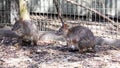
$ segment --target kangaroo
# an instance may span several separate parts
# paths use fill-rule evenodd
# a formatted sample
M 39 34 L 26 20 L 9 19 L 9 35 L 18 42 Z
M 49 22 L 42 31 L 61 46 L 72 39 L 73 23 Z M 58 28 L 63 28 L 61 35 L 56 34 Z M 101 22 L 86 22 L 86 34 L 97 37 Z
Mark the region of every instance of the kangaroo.
M 63 37 L 65 37 L 68 44 L 66 44 L 71 46 L 73 50 L 76 48 L 78 49 L 80 53 L 82 53 L 86 51 L 90 51 L 95 52 L 94 47 L 95 49 L 95 37 L 91 30 L 85 27 L 78 25 L 80 26 L 76 26 L 69 28 L 70 27 L 66 24 L 64 24 L 63 28 L 60 29 L 57 33 L 58 35 L 62 35 L 61 34 L 65 36 Z
M 35 44 L 33 45 L 37 45 L 37 42 L 39 38 L 38 30 L 36 24 L 35 26 L 35 22 L 34 24 L 31 20 L 17 20 L 13 26 L 12 29 L 12 31 L 16 32 L 16 34 L 18 34 L 23 41 L 31 41 Z
M 115 45 L 116 46 L 120 45 L 120 39 L 114 39 L 104 38 L 96 36 L 94 36 L 94 35 L 91 31 L 91 30 L 85 27 L 81 26 L 76 26 L 71 28 L 70 29 L 68 25 L 64 23 L 62 16 L 60 6 L 59 8 L 60 4 L 59 5 L 58 0 L 53 0 L 53 2 L 56 8 L 56 10 L 58 14 L 58 16 L 62 24 L 62 26 L 58 29 L 60 30 L 56 31 L 56 34 L 59 35 L 64 35 L 64 36 L 66 39 L 68 43 L 68 45 L 72 45 L 77 46 L 78 49 L 79 47 L 79 51 L 82 52 L 85 50 L 86 50 L 86 51 L 90 49 L 94 51 L 96 51 L 94 49 L 95 45 L 105 45 L 103 44 L 108 45 Z

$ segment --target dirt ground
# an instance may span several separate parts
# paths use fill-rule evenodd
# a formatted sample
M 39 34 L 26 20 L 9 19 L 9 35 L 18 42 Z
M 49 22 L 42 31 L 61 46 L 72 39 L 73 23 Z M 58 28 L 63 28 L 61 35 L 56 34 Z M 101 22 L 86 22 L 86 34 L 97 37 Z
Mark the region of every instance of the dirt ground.
M 2 43 L 3 41 L 4 40 L 0 39 L 0 68 L 120 68 L 120 53 L 119 55 L 120 50 L 119 47 L 117 47 L 106 45 L 96 45 L 95 49 L 96 51 L 95 53 L 87 52 L 82 54 L 77 51 L 71 52 L 67 46 L 63 45 L 55 44 L 47 45 L 43 45 L 35 46 L 37 45 L 31 46 L 33 45 L 27 45 L 23 46 L 16 43 L 16 39 L 11 39 L 7 38 L 4 43 Z M 95 28 L 92 26 L 94 30 L 90 29 L 94 32 L 97 30 L 99 35 L 101 36 L 105 29 L 104 27 L 98 27 L 96 26 Z M 102 32 L 99 32 L 98 28 L 103 28 Z M 55 29 L 57 28 L 49 27 L 49 29 Z M 43 26 L 43 25 L 41 26 L 46 27 L 48 26 Z M 108 34 L 107 36 L 109 36 Z
M 107 45 L 96 45 L 95 49 L 96 51 L 96 53 L 87 52 L 82 54 L 81 54 L 77 51 L 71 52 L 67 46 L 63 45 L 58 45 L 54 44 L 48 45 L 42 45 L 36 46 L 30 45 L 22 46 L 17 44 L 11 44 L 14 42 L 12 41 L 8 42 L 2 43 L 0 45 L 0 68 L 120 68 L 120 52 L 119 48 L 115 48 L 111 46 Z

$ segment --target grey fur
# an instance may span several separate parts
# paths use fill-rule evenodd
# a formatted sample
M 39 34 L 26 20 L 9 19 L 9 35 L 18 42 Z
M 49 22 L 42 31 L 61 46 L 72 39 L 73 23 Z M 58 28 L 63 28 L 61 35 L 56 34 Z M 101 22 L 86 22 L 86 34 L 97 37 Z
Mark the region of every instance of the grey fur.
M 116 39 L 106 38 L 96 36 L 95 39 L 95 45 L 105 45 L 116 46 L 120 46 L 120 39 Z
M 38 35 L 39 32 L 37 27 L 35 23 L 30 20 L 26 20 L 22 21 L 18 20 L 18 22 L 17 20 L 13 26 L 12 30 L 16 32 L 19 36 L 21 36 L 22 39 L 26 40 L 30 40 L 34 42 L 34 43 L 38 43 L 37 42 L 39 38 L 39 33 Z

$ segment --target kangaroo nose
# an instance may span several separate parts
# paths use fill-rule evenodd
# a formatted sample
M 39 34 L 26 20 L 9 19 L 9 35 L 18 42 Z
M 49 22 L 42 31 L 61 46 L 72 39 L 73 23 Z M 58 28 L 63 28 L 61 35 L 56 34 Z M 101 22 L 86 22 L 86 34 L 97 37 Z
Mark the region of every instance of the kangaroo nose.
M 11 30 L 14 31 L 13 27 L 12 26 Z
M 13 31 L 15 29 L 12 28 L 11 30 Z

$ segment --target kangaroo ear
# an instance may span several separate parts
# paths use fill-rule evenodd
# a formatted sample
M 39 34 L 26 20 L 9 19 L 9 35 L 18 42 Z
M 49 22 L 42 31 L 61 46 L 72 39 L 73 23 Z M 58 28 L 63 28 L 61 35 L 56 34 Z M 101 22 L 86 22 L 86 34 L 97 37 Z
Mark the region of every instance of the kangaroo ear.
M 22 18 L 15 18 L 15 22 L 23 23 Z
M 69 25 L 68 24 L 64 24 L 63 27 L 66 29 L 68 29 Z
M 20 19 L 16 17 L 15 20 L 16 21 L 18 21 Z

